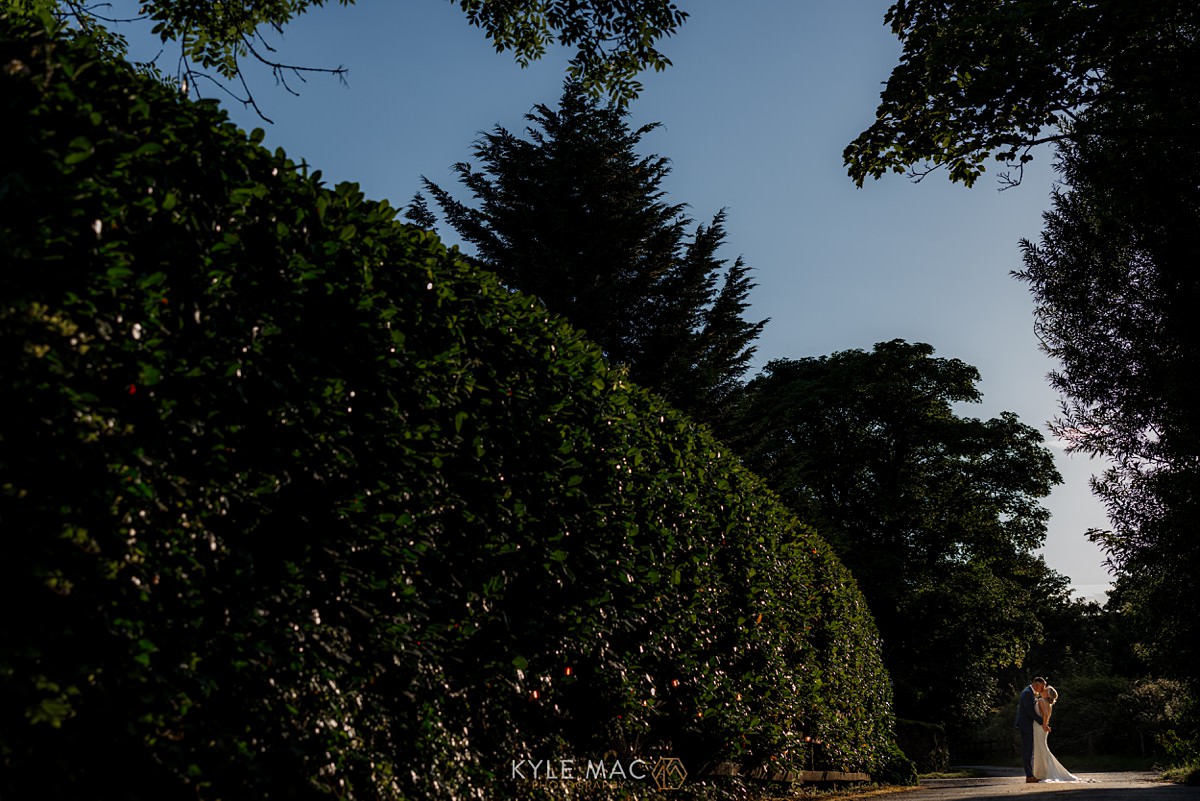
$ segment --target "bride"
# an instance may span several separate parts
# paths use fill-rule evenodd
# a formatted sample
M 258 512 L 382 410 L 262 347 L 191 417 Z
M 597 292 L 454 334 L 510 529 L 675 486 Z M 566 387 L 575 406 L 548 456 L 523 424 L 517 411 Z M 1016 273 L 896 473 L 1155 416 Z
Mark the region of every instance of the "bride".
M 1037 700 L 1038 714 L 1043 718 L 1043 724 L 1033 722 L 1034 738 L 1033 771 L 1036 778 L 1041 781 L 1054 782 L 1079 782 L 1086 781 L 1071 774 L 1054 756 L 1049 749 L 1048 744 L 1049 723 L 1051 718 L 1053 706 L 1058 698 L 1058 692 L 1051 686 L 1047 685 Z

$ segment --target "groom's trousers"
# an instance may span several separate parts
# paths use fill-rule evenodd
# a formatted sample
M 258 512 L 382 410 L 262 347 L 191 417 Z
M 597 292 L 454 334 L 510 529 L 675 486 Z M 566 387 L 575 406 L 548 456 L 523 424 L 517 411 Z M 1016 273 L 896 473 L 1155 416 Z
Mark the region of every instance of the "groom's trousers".
M 1022 757 L 1024 772 L 1026 777 L 1033 777 L 1033 754 L 1034 746 L 1033 725 L 1030 723 L 1023 726 L 1018 726 L 1021 742 Z

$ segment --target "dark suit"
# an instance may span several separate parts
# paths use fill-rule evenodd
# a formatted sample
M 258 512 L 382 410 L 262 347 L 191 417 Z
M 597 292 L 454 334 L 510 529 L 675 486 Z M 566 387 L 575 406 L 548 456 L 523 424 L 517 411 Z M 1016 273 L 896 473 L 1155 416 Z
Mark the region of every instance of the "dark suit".
M 1031 686 L 1026 686 L 1020 695 L 1015 722 L 1016 727 L 1021 737 L 1023 765 L 1025 774 L 1027 778 L 1033 777 L 1033 723 L 1043 725 L 1043 719 L 1037 712 L 1035 694 Z

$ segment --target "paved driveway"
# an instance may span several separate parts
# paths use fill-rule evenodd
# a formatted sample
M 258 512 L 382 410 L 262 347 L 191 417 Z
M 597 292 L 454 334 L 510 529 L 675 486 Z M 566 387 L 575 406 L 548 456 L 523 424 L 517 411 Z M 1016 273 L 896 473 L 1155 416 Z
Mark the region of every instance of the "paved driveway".
M 1045 800 L 1067 801 L 1200 801 L 1200 787 L 1190 787 L 1159 781 L 1156 773 L 1146 772 L 1080 773 L 1076 775 L 1088 781 L 1084 783 L 1048 783 L 1026 784 L 1020 770 L 989 769 L 990 776 L 980 778 L 958 779 L 931 779 L 923 781 L 920 787 L 889 796 L 896 801 L 958 801 L 963 798 L 978 801 L 1016 797 Z

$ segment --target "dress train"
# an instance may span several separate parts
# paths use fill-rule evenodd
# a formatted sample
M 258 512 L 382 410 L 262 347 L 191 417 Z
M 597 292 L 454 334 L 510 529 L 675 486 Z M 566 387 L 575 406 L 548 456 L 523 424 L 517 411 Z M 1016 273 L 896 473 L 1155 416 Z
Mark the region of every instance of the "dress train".
M 1041 725 L 1033 722 L 1034 736 L 1033 773 L 1036 779 L 1048 782 L 1080 782 L 1087 781 L 1073 775 L 1057 760 L 1049 749 L 1047 733 L 1043 730 Z

